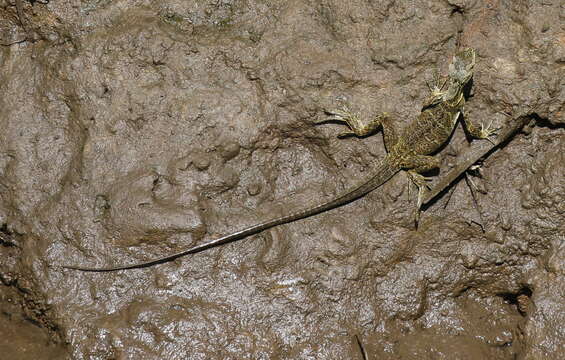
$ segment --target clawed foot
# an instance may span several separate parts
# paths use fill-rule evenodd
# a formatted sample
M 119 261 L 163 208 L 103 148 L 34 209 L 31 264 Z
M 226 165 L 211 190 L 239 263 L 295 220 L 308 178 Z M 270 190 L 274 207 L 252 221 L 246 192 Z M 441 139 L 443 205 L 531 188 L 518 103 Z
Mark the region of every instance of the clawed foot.
M 417 209 L 420 209 L 425 191 L 429 190 L 431 189 L 428 183 L 432 180 L 432 178 L 424 176 L 414 171 L 408 171 L 408 176 L 411 181 L 418 189 Z
M 492 127 L 492 119 L 486 127 L 483 123 L 482 124 L 481 122 L 478 139 L 485 139 L 492 143 L 494 145 L 496 145 L 489 137 L 497 135 L 498 131 L 499 129 L 500 131 L 500 127 Z
M 318 122 L 315 124 L 319 124 L 328 121 L 336 121 L 343 122 L 352 130 L 339 133 L 336 137 L 340 138 L 349 136 L 357 134 L 353 131 L 358 124 L 360 124 L 359 116 L 351 111 L 345 106 L 340 109 L 332 110 L 325 110 L 325 112 L 329 117 Z
M 325 110 L 325 113 L 330 116 L 314 123 L 319 124 L 329 121 L 336 121 L 345 123 L 349 127 L 349 131 L 339 133 L 337 137 L 342 138 L 353 135 L 362 137 L 369 135 L 377 130 L 381 125 L 382 116 L 386 116 L 386 112 L 370 121 L 362 121 L 359 116 L 351 111 L 345 106 L 340 109 L 334 110 Z
M 447 81 L 447 78 L 441 79 L 436 69 L 433 75 L 432 81 L 426 83 L 430 91 L 430 95 L 425 99 L 423 106 L 426 107 L 431 106 L 439 102 L 443 97 L 445 93 L 443 90 Z
M 444 88 L 447 81 L 447 77 L 442 80 L 437 70 L 433 73 L 432 81 L 431 82 L 427 82 L 428 87 L 432 95 L 433 96 L 437 96 L 442 94 L 443 92 L 443 88 Z

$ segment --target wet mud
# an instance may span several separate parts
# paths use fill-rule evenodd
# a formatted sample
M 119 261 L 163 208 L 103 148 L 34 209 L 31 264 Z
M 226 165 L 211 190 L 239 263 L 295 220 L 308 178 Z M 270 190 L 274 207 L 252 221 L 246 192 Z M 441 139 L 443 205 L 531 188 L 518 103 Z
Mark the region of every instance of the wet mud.
M 565 7 L 558 1 L 204 1 L 23 1 L 0 0 L 0 229 L 0 354 L 17 359 L 562 359 L 565 346 Z M 402 172 L 364 198 L 320 215 L 272 229 L 228 245 L 147 268 L 106 273 L 88 273 L 63 269 L 61 265 L 105 266 L 153 259 L 333 197 L 366 176 L 385 153 L 382 136 L 336 138 L 345 128 L 340 124 L 313 125 L 324 118 L 324 110 L 346 105 L 366 118 L 387 111 L 401 127 L 418 115 L 435 73 L 445 74 L 452 55 L 461 47 L 473 47 L 478 59 L 463 118 L 500 127 L 524 116 L 531 119 L 526 127 L 441 194 L 422 213 L 417 230 L 413 220 L 416 194 Z M 441 174 L 456 166 L 458 155 L 475 144 L 459 126 L 440 154 Z

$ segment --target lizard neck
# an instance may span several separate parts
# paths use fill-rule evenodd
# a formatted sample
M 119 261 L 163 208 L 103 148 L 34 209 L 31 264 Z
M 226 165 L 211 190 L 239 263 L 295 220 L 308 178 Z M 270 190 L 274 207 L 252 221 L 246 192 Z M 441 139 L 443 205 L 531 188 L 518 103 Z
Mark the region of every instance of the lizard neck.
M 446 106 L 454 111 L 457 111 L 462 108 L 465 102 L 465 99 L 463 91 L 464 84 L 455 83 L 449 88 L 444 98 L 444 103 Z

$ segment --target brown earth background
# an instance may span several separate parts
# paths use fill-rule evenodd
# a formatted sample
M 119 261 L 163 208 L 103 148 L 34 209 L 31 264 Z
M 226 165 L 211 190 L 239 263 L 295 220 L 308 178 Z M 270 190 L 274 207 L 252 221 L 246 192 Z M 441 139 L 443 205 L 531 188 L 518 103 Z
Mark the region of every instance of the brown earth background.
M 0 352 L 2 359 L 413 359 L 563 359 L 565 344 L 565 4 L 558 0 L 518 1 L 217 0 L 211 1 L 0 1 L 0 197 Z M 336 139 L 342 124 L 313 125 L 327 110 L 347 104 L 365 117 L 388 111 L 401 126 L 418 115 L 435 70 L 444 75 L 452 55 L 462 46 L 477 49 L 477 66 L 464 118 L 500 127 L 525 115 L 532 121 L 521 132 L 482 161 L 480 177 L 468 175 L 479 191 L 472 192 L 464 176 L 422 212 L 419 229 L 413 229 L 414 193 L 402 172 L 365 198 L 324 214 L 269 230 L 239 242 L 149 268 L 109 273 L 87 273 L 63 269 L 62 264 L 109 265 L 155 258 L 329 198 L 358 182 L 385 154 L 382 137 Z M 440 153 L 443 174 L 457 162 L 458 154 L 473 146 L 459 125 L 448 145 Z

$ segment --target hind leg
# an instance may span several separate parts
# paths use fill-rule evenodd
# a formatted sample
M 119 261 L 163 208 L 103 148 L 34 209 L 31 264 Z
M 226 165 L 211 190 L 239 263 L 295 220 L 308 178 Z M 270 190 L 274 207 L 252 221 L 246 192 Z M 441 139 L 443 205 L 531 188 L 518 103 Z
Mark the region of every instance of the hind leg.
M 432 156 L 420 155 L 415 155 L 409 157 L 402 162 L 401 166 L 408 171 L 408 175 L 410 179 L 417 187 L 419 191 L 418 193 L 417 208 L 421 207 L 423 195 L 426 188 L 429 188 L 428 183 L 431 179 L 420 174 L 439 168 L 439 159 Z

